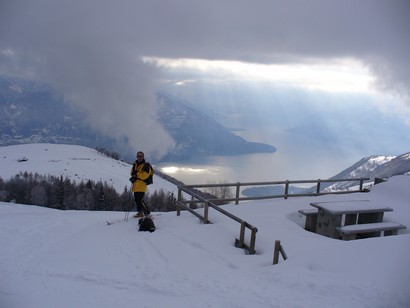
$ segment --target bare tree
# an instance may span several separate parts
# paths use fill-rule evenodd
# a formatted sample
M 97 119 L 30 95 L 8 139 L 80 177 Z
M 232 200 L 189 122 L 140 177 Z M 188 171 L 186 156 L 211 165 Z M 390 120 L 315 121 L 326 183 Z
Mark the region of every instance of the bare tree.
M 215 186 L 206 188 L 206 192 L 210 194 L 216 198 L 214 199 L 223 199 L 232 198 L 233 194 L 229 186 L 223 186 L 223 184 L 226 184 L 226 180 L 225 182 L 219 182 L 218 184 L 214 181 L 213 181 L 206 183 L 212 185 L 217 185 Z M 228 203 L 229 202 L 222 201 L 218 201 L 213 203 L 220 205 Z

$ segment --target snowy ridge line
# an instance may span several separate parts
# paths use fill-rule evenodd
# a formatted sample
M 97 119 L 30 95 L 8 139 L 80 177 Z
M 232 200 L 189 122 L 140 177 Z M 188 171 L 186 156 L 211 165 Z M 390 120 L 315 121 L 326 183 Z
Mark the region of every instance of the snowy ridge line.
M 113 186 L 118 193 L 122 193 L 125 187 L 130 187 L 129 175 L 132 165 L 122 161 L 106 156 L 92 148 L 76 145 L 54 144 L 40 143 L 42 144 L 28 144 L 5 146 L 0 147 L 0 163 L 1 177 L 5 180 L 9 179 L 22 172 L 44 175 L 61 176 L 66 177 L 73 181 L 78 182 L 91 180 L 96 182 L 100 181 L 104 181 Z M 157 176 L 154 183 L 148 188 L 149 193 L 162 189 L 176 193 L 176 185 L 158 176 Z M 24 162 L 18 162 L 22 157 L 26 158 Z

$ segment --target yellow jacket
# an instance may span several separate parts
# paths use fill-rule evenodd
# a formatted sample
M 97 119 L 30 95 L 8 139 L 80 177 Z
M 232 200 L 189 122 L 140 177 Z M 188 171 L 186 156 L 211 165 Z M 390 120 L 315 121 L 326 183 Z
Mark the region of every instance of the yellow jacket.
M 131 170 L 131 176 L 135 176 L 137 179 L 136 181 L 132 183 L 132 192 L 145 192 L 147 188 L 147 185 L 144 180 L 145 180 L 149 177 L 150 173 L 150 171 L 148 168 L 144 168 L 145 164 L 145 159 L 142 163 L 138 164 L 136 160 L 136 163 L 135 161 Z M 145 170 L 145 169 L 147 169 L 149 170 Z

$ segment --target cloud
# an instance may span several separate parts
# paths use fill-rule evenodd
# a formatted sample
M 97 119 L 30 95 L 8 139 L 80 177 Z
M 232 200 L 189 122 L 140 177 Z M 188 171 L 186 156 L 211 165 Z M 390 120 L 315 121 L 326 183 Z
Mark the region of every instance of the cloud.
M 29 1 L 19 7 L 9 7 L 17 14 L 8 16 L 8 20 L 4 24 L 2 35 L 7 38 L 2 43 L 0 72 L 50 83 L 64 94 L 66 100 L 86 112 L 90 124 L 98 130 L 119 140 L 126 140 L 134 150 L 143 150 L 148 154 L 160 156 L 166 153 L 173 144 L 171 137 L 155 120 L 156 92 L 153 68 L 143 63 L 139 53 L 138 44 L 131 43 L 123 36 L 132 35 L 131 29 L 123 30 L 120 25 L 119 15 L 115 21 L 109 10 L 101 12 L 97 2 L 84 2 L 56 3 L 52 1 Z
M 237 61 L 270 64 L 281 64 L 304 63 L 349 58 L 365 63 L 376 78 L 378 87 L 383 91 L 390 91 L 408 99 L 410 95 L 410 42 L 407 31 L 410 27 L 410 2 L 406 0 L 362 0 L 330 1 L 326 0 L 304 1 L 265 0 L 249 1 L 213 0 L 209 1 L 163 0 L 140 1 L 130 0 L 76 0 L 66 1 L 44 0 L 3 0 L 0 5 L 0 73 L 17 75 L 49 82 L 62 91 L 70 101 L 87 111 L 90 119 L 94 126 L 114 136 L 126 136 L 134 146 L 147 152 L 165 153 L 172 145 L 172 141 L 165 131 L 155 122 L 155 93 L 160 76 L 158 71 L 140 60 L 144 57 L 201 59 Z
M 164 83 L 169 83 L 180 86 L 196 83 L 205 84 L 227 84 L 231 85 L 236 82 L 246 83 L 249 86 L 257 84 L 267 90 L 272 86 L 284 88 L 299 88 L 309 90 L 318 90 L 327 92 L 342 93 L 374 93 L 372 86 L 374 79 L 367 68 L 360 62 L 349 59 L 339 60 L 340 59 L 328 60 L 323 63 L 295 64 L 258 64 L 235 61 L 229 61 L 189 59 L 176 59 L 153 58 L 145 57 L 144 62 L 153 64 L 162 69 L 164 76 L 170 75 L 171 77 L 164 80 Z M 184 79 L 178 78 L 179 74 L 183 78 L 191 77 L 191 79 Z

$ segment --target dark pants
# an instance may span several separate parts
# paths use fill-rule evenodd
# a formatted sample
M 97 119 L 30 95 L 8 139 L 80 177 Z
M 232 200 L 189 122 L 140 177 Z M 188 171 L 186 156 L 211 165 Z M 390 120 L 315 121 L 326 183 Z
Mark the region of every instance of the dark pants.
M 136 203 L 138 213 L 144 213 L 144 215 L 149 215 L 150 213 L 150 211 L 148 207 L 143 198 L 144 198 L 145 193 L 143 192 L 134 192 L 135 203 Z

